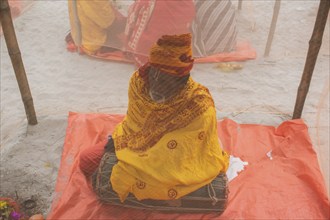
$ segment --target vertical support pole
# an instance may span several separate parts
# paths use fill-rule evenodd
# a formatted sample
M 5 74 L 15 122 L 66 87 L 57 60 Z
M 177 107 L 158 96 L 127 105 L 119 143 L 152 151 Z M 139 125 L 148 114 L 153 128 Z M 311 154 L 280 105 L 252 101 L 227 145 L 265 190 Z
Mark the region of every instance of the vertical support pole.
M 268 37 L 264 54 L 264 57 L 268 57 L 270 52 L 273 39 L 276 27 L 277 19 L 278 21 L 278 16 L 280 8 L 281 0 L 275 0 L 275 2 L 274 7 L 272 20 L 271 25 L 269 32 Z
M 309 42 L 309 47 L 305 65 L 301 79 L 297 94 L 295 106 L 293 114 L 293 119 L 301 118 L 301 116 L 304 105 L 306 99 L 310 84 L 313 73 L 317 58 L 322 42 L 323 35 L 326 24 L 330 6 L 330 0 L 320 0 L 318 12 L 316 19 L 312 36 Z
M 2 26 L 3 32 L 8 50 L 9 56 L 10 56 L 13 67 L 20 91 L 26 114 L 29 125 L 37 125 L 37 119 L 33 103 L 33 99 L 30 90 L 26 74 L 18 44 L 14 28 L 9 5 L 8 0 L 0 0 L 0 21 Z

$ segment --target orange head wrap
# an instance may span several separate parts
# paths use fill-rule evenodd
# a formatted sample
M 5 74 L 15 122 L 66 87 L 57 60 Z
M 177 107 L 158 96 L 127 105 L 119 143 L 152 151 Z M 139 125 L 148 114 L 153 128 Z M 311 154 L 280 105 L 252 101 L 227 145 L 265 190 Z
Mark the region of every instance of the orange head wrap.
M 184 76 L 189 74 L 192 68 L 194 60 L 192 57 L 191 38 L 192 38 L 190 33 L 186 34 L 178 35 L 165 35 L 160 38 L 157 43 L 153 45 L 150 51 L 149 58 L 149 64 L 152 66 L 158 68 L 162 72 L 166 73 L 180 77 L 180 76 Z

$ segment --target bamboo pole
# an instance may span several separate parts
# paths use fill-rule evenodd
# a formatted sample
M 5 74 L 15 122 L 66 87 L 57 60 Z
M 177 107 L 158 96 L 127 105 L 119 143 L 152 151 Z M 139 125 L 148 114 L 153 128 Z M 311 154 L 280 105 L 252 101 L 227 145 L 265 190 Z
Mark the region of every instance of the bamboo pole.
M 270 52 L 271 47 L 274 35 L 276 27 L 277 19 L 278 21 L 278 16 L 280 8 L 281 0 L 275 0 L 274 8 L 273 11 L 273 15 L 271 25 L 269 32 L 268 37 L 264 54 L 264 57 L 268 57 Z
M 0 0 L 0 21 L 2 26 L 3 32 L 8 50 L 9 56 L 10 56 L 13 67 L 20 91 L 26 114 L 28 122 L 28 124 L 33 125 L 37 124 L 37 120 L 32 97 L 29 86 L 21 55 L 18 44 L 13 24 L 11 16 L 10 9 L 8 2 L 8 0 Z
M 293 114 L 293 119 L 301 118 L 301 116 L 305 101 L 309 88 L 314 69 L 319 51 L 322 43 L 322 39 L 329 11 L 330 5 L 330 0 L 320 0 L 318 12 L 316 19 L 312 36 L 309 42 L 309 47 L 303 72 L 297 94 L 295 106 Z

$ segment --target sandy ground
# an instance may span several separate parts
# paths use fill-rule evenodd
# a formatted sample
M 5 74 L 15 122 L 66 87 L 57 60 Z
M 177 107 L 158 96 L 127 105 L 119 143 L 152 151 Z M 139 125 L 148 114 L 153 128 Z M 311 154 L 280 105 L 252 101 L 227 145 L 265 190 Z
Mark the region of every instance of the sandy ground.
M 16 197 L 21 201 L 31 198 L 37 201 L 37 207 L 30 212 L 40 212 L 46 215 L 50 208 L 64 141 L 68 111 L 80 112 L 125 113 L 127 105 L 127 96 L 128 80 L 135 67 L 129 64 L 102 61 L 66 51 L 64 39 L 69 30 L 67 1 L 57 1 L 36 1 L 25 13 L 15 20 L 15 27 L 39 122 L 37 126 L 28 126 L 18 87 L 3 37 L 1 36 L 1 175 L 0 195 Z M 318 1 L 282 1 L 279 18 L 270 56 L 267 60 L 262 57 L 266 43 L 273 10 L 273 1 L 244 1 L 242 10 L 239 14 L 239 38 L 250 41 L 257 50 L 258 59 L 241 63 L 244 67 L 241 71 L 227 73 L 215 68 L 216 64 L 196 64 L 192 72 L 193 78 L 209 88 L 215 100 L 219 119 L 228 117 L 240 123 L 253 123 L 277 126 L 282 122 L 291 118 L 294 106 L 297 90 L 303 70 L 310 39 L 314 24 L 318 6 Z M 326 183 L 329 189 L 329 22 L 328 22 L 302 117 L 309 126 L 311 137 L 317 152 Z

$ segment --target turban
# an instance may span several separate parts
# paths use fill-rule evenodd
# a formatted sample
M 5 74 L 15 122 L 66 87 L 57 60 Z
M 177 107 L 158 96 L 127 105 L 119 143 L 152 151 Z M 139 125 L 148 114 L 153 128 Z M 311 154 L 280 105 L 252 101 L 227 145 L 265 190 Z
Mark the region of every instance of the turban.
M 149 56 L 149 65 L 159 69 L 162 72 L 172 75 L 182 77 L 180 76 L 185 76 L 189 74 L 192 67 L 194 61 L 192 57 L 191 38 L 192 38 L 190 33 L 186 34 L 178 35 L 165 35 L 160 38 L 151 48 Z

